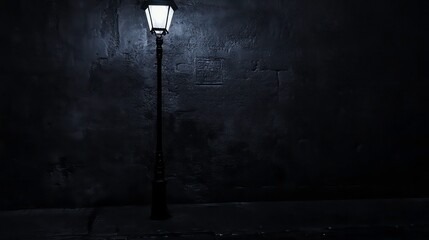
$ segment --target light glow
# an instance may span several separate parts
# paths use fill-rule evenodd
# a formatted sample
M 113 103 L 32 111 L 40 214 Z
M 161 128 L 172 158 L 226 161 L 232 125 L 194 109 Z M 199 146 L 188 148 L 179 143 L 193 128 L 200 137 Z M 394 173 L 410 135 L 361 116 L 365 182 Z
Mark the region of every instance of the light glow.
M 148 7 L 145 11 L 145 12 L 147 19 L 149 27 L 149 30 L 152 30 L 153 26 L 152 28 L 152 21 L 150 17 L 149 9 Z
M 172 21 L 172 20 L 174 13 L 174 12 L 173 8 L 170 7 L 168 18 L 166 29 L 168 32 Z
M 172 20 L 174 14 L 174 10 L 171 6 L 165 5 L 149 5 L 145 10 L 150 32 L 154 32 L 158 35 L 160 35 L 164 34 L 169 31 L 169 30 Z
M 149 8 L 150 15 L 152 19 L 153 28 L 158 29 L 166 29 L 166 23 L 168 16 L 168 12 L 169 6 L 161 5 L 150 5 Z M 155 32 L 158 34 L 162 34 L 163 31 L 161 30 L 156 30 Z
M 177 11 L 177 7 L 173 0 L 146 0 L 142 6 L 142 9 L 144 9 L 148 23 L 149 29 L 151 33 L 155 33 L 157 35 L 164 35 L 168 33 L 171 25 L 173 16 L 176 8 Z

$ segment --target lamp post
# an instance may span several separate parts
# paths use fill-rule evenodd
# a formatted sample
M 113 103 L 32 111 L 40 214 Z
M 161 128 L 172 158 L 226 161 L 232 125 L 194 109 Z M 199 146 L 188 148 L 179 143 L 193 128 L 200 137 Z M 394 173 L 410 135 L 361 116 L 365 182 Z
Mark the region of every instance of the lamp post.
M 162 56 L 163 52 L 162 48 L 163 40 L 163 36 L 167 34 L 171 23 L 174 12 L 177 8 L 177 6 L 173 0 L 145 0 L 142 5 L 142 9 L 145 10 L 150 32 L 156 35 L 157 76 L 157 110 L 156 133 L 156 139 L 155 168 L 154 177 L 152 185 L 152 200 L 151 219 L 156 220 L 164 220 L 170 217 L 167 206 L 166 199 L 165 163 L 163 158 L 162 125 Z

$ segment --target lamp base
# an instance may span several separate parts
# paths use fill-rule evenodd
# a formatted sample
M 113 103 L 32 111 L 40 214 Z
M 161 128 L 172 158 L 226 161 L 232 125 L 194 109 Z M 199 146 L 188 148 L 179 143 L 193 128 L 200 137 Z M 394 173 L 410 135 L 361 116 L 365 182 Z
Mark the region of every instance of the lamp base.
M 160 180 L 156 181 L 153 181 L 152 186 L 152 202 L 151 217 L 149 217 L 153 220 L 165 220 L 170 218 L 171 217 L 168 210 L 166 200 L 166 181 L 164 180 Z

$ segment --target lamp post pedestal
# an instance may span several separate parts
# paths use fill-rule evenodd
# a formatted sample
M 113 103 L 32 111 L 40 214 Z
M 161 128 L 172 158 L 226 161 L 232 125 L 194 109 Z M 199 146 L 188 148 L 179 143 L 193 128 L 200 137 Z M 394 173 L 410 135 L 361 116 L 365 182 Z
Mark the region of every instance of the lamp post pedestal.
M 152 185 L 152 200 L 151 219 L 156 220 L 164 220 L 170 217 L 167 206 L 166 199 L 166 192 L 165 169 L 165 162 L 163 158 L 162 135 L 162 57 L 163 51 L 162 47 L 163 41 L 162 35 L 157 35 L 156 41 L 157 47 L 156 51 L 157 57 L 157 107 L 156 130 L 156 143 L 155 166 L 154 179 Z

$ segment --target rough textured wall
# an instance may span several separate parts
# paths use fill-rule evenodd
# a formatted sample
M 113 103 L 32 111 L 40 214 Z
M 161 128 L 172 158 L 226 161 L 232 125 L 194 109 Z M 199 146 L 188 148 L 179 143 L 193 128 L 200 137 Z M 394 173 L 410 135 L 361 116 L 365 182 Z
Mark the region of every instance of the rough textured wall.
M 374 2 L 327 0 L 309 1 L 287 0 L 260 1 L 246 0 L 177 0 L 179 7 L 164 43 L 164 100 L 165 158 L 167 162 L 169 202 L 199 202 L 372 197 L 398 197 L 429 196 L 424 182 L 429 180 L 425 163 L 428 157 L 428 119 L 424 101 L 427 84 L 423 68 L 427 43 L 423 31 L 423 14 L 419 5 L 397 1 L 378 1 Z M 155 38 L 147 32 L 146 19 L 135 0 L 9 0 L 0 2 L 1 47 L 0 88 L 0 208 L 84 206 L 112 204 L 137 204 L 149 202 L 154 147 L 155 91 Z

